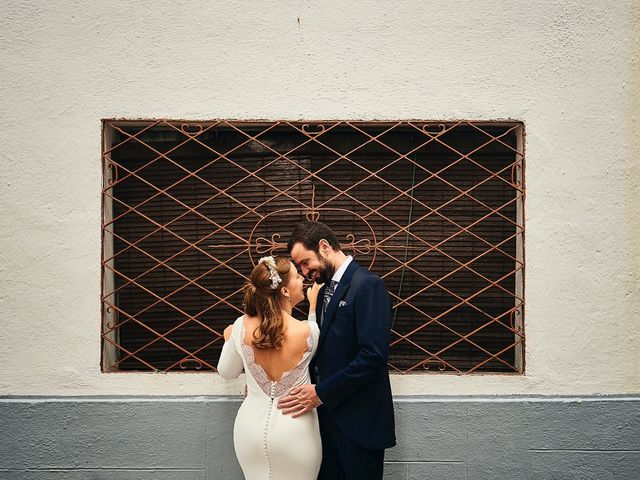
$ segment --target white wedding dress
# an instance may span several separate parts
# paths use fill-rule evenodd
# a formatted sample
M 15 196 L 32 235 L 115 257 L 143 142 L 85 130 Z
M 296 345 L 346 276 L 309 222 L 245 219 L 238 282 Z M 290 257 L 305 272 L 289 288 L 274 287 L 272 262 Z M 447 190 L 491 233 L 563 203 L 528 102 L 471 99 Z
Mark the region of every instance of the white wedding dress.
M 298 365 L 293 369 L 284 373 L 278 381 L 272 381 L 261 366 L 256 362 L 252 346 L 244 344 L 245 328 L 242 316 L 235 321 L 230 339 L 224 344 L 217 369 L 225 379 L 236 378 L 244 370 L 246 374 L 247 394 L 236 416 L 234 427 L 234 448 L 246 480 L 316 480 L 320 466 L 322 450 L 316 409 L 296 418 L 283 414 L 277 408 L 278 398 L 288 393 L 293 387 L 310 382 L 308 365 L 318 345 L 319 329 L 313 313 L 307 321 L 310 331 L 307 343 L 307 349 Z

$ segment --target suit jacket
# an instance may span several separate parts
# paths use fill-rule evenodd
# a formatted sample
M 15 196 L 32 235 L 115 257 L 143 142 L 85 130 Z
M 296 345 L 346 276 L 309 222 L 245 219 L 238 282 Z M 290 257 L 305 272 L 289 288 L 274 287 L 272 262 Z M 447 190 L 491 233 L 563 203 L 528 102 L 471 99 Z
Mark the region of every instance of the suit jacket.
M 380 278 L 352 261 L 348 266 L 334 292 L 323 319 L 317 353 L 310 365 L 312 378 L 316 386 L 316 392 L 323 404 L 320 408 L 325 410 L 321 418 L 334 421 L 343 433 L 360 446 L 370 449 L 384 449 L 395 445 L 394 414 L 387 364 L 390 338 L 391 306 L 387 290 Z M 323 287 L 318 294 L 317 319 L 321 318 Z

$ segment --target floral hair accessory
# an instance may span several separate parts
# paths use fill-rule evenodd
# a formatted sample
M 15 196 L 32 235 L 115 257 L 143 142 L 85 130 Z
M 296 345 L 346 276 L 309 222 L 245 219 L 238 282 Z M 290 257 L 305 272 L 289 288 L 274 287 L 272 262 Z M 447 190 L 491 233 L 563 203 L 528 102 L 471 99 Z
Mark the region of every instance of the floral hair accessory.
M 276 265 L 275 260 L 273 256 L 261 257 L 257 264 L 264 263 L 268 267 L 269 271 L 269 277 L 271 281 L 271 289 L 277 289 L 282 280 L 278 273 L 276 269 Z

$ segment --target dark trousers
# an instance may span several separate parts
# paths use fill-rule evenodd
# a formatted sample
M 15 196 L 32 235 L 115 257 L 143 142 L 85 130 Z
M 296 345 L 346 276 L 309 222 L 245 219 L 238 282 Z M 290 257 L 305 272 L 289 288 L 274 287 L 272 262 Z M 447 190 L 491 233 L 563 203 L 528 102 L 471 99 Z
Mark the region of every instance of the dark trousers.
M 358 445 L 341 432 L 329 414 L 323 411 L 322 407 L 318 410 L 323 456 L 320 471 L 317 480 L 381 480 L 383 476 L 384 450 L 369 450 Z

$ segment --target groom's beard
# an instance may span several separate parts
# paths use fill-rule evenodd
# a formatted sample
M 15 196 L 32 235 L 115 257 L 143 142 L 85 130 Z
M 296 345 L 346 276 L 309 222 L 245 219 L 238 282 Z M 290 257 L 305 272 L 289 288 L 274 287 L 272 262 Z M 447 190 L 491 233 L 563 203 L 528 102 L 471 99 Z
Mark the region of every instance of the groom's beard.
M 335 271 L 332 265 L 327 261 L 323 258 L 320 258 L 321 267 L 318 270 L 318 275 L 316 279 L 316 283 L 321 284 L 329 282 L 334 275 Z

